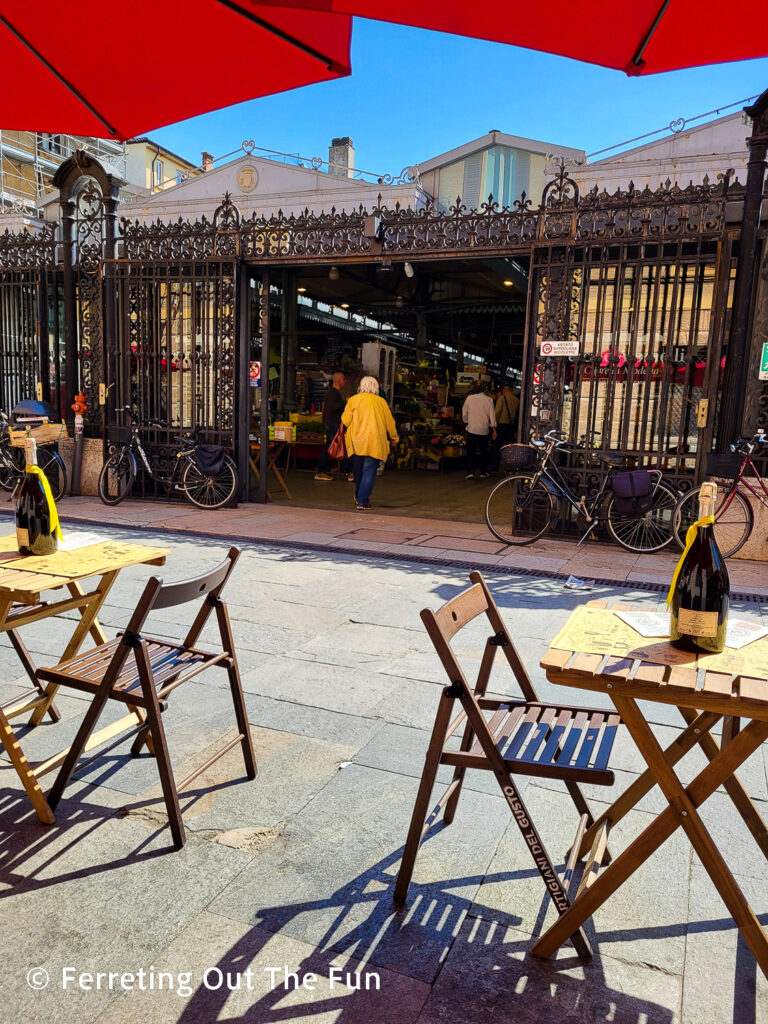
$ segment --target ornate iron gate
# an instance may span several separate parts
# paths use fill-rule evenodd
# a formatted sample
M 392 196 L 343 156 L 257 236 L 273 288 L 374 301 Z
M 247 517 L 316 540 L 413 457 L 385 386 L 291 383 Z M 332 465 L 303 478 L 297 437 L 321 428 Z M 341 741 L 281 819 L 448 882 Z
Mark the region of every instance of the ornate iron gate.
M 107 278 L 114 283 L 116 320 L 113 338 L 107 349 L 107 375 L 110 391 L 107 407 L 106 437 L 109 442 L 122 437 L 130 420 L 116 411 L 128 404 L 140 419 L 159 419 L 168 426 L 146 429 L 147 449 L 156 457 L 159 473 L 168 476 L 178 447 L 173 437 L 194 431 L 199 440 L 237 450 L 238 285 L 237 234 L 239 216 L 228 198 L 217 211 L 212 224 L 204 220 L 170 236 L 166 227 L 123 224 L 120 258 L 107 266 Z M 158 494 L 157 485 L 144 477 L 144 494 Z
M 63 406 L 63 319 L 61 305 L 61 279 L 55 268 L 55 231 L 53 226 L 44 229 L 39 235 L 6 233 L 0 237 L 0 409 L 8 413 L 20 400 L 39 396 L 53 403 L 60 413 Z
M 728 177 L 718 186 L 667 190 L 667 195 L 643 193 L 565 199 L 553 202 L 549 232 L 571 234 L 570 218 L 576 217 L 576 244 L 536 246 L 533 251 L 532 288 L 524 411 L 525 428 L 540 436 L 552 427 L 563 431 L 570 442 L 604 450 L 626 452 L 640 464 L 658 466 L 684 486 L 689 486 L 703 451 L 711 449 L 724 359 L 724 337 L 735 268 L 731 236 L 724 223 Z M 585 484 L 594 471 L 577 452 L 568 462 L 575 482 Z

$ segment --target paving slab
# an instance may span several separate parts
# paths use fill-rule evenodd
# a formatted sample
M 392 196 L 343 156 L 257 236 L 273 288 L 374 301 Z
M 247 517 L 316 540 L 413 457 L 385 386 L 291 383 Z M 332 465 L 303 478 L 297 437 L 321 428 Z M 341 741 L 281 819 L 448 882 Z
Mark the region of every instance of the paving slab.
M 0 967 L 0 981 L 9 1018 L 29 1024 L 83 1024 L 94 1020 L 116 994 L 109 991 L 62 991 L 62 970 L 70 966 L 78 972 L 118 972 L 151 965 L 155 957 L 249 861 L 249 855 L 226 846 L 191 839 L 182 851 L 168 855 L 168 831 L 150 834 L 142 825 L 116 817 L 103 818 L 96 810 L 63 802 L 59 811 L 59 824 L 43 831 L 34 819 L 25 821 L 4 837 L 4 876 L 12 886 L 4 892 L 3 911 L 6 923 L 13 922 L 13 941 L 8 943 Z M 27 971 L 42 967 L 52 979 L 45 989 L 37 991 L 26 982 Z M 193 877 L 194 885 L 184 883 Z
M 209 908 L 215 912 L 365 959 L 371 963 L 426 981 L 433 981 L 462 922 L 509 816 L 499 799 L 468 792 L 450 829 L 436 829 L 423 845 L 416 863 L 413 894 L 407 912 L 395 912 L 392 901 L 393 886 L 417 788 L 416 780 L 354 765 L 340 772 L 280 836 Z M 424 913 L 434 903 L 433 912 Z
M 277 1020 L 298 1020 L 311 1024 L 414 1024 L 429 994 L 428 984 L 379 968 L 375 971 L 365 962 L 290 937 L 247 925 L 206 911 L 195 918 L 155 960 L 155 977 L 166 971 L 174 984 L 162 990 L 125 993 L 111 1003 L 98 1018 L 98 1024 L 165 1024 L 169 1021 L 202 1022 L 246 1020 L 255 1024 L 273 1024 Z M 200 966 L 200 950 L 205 949 L 206 963 Z
M 501 926 L 494 919 L 472 918 L 466 921 L 450 952 L 445 965 L 419 1018 L 419 1024 L 452 1024 L 459 1019 L 478 1024 L 550 1024 L 594 1024 L 605 1021 L 629 1024 L 679 1024 L 681 979 L 643 965 L 629 964 L 604 956 L 595 957 L 591 963 L 582 966 L 572 954 L 553 962 L 537 960 L 527 953 L 531 938 L 523 932 Z M 700 1018 L 713 1024 L 716 1018 Z

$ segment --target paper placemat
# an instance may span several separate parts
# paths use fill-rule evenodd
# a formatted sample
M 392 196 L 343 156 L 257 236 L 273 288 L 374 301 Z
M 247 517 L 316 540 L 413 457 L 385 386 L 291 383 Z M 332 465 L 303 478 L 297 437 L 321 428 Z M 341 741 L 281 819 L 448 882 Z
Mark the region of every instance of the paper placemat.
M 746 675 L 764 679 L 768 677 L 768 637 L 756 641 L 741 649 L 727 649 L 719 654 L 696 654 L 679 650 L 665 640 L 643 638 L 612 610 L 582 606 L 575 609 L 562 629 L 551 643 L 553 649 L 637 659 L 660 664 L 685 666 L 738 675 Z
M 5 568 L 23 569 L 32 572 L 62 576 L 86 577 L 165 555 L 169 552 L 165 549 L 116 541 L 104 541 L 90 544 L 71 551 L 59 551 L 47 556 L 21 556 L 18 551 L 15 535 L 0 537 L 0 567 Z

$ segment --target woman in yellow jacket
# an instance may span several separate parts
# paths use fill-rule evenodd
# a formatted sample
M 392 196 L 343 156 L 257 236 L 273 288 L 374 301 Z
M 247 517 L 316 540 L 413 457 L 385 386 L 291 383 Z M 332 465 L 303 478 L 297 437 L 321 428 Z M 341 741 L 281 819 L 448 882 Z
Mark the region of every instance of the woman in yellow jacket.
M 376 479 L 379 463 L 386 460 L 389 452 L 389 443 L 397 444 L 398 436 L 394 420 L 386 401 L 379 394 L 379 384 L 375 378 L 367 376 L 360 381 L 358 394 L 349 399 L 342 415 L 342 422 L 346 428 L 345 440 L 347 452 L 353 461 L 356 506 L 358 510 L 370 509 L 370 498 Z

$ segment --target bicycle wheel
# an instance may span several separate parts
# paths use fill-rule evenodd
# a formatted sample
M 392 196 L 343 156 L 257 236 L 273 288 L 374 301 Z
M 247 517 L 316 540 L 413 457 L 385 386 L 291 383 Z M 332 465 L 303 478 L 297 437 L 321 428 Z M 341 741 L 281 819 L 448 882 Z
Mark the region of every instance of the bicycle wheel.
M 0 488 L 9 491 L 14 490 L 24 469 L 24 454 L 23 449 L 6 444 L 0 453 Z
M 718 487 L 718 495 L 715 513 L 714 534 L 719 548 L 725 558 L 730 557 L 742 547 L 752 531 L 754 518 L 753 511 L 749 502 L 737 491 L 733 491 Z M 697 487 L 686 493 L 679 501 L 674 511 L 673 528 L 676 541 L 680 547 L 684 549 L 687 530 L 698 518 L 698 501 L 700 488 Z
M 123 448 L 112 452 L 101 469 L 98 481 L 98 491 L 100 499 L 104 504 L 112 506 L 119 504 L 131 491 L 136 475 L 136 464 L 134 455 L 129 449 Z
M 182 483 L 187 496 L 192 503 L 203 509 L 214 509 L 224 506 L 232 499 L 236 492 L 238 484 L 238 476 L 234 462 L 226 455 L 224 465 L 220 473 L 214 477 L 202 473 L 193 460 L 189 460 L 183 474 Z
M 38 463 L 49 483 L 54 500 L 59 501 L 66 491 L 67 483 L 67 477 L 65 465 L 56 451 L 45 448 L 38 448 L 37 453 Z
M 653 496 L 653 505 L 649 511 L 640 515 L 621 515 L 615 511 L 614 497 L 610 497 L 606 510 L 607 527 L 610 534 L 617 543 L 628 550 L 640 553 L 658 551 L 673 541 L 673 515 L 678 499 L 678 491 L 661 479 L 656 485 Z
M 555 512 L 555 501 L 551 492 L 542 481 L 529 474 L 517 473 L 506 477 L 493 487 L 486 501 L 485 516 L 488 527 L 497 538 L 507 544 L 522 545 L 531 544 L 548 530 Z

